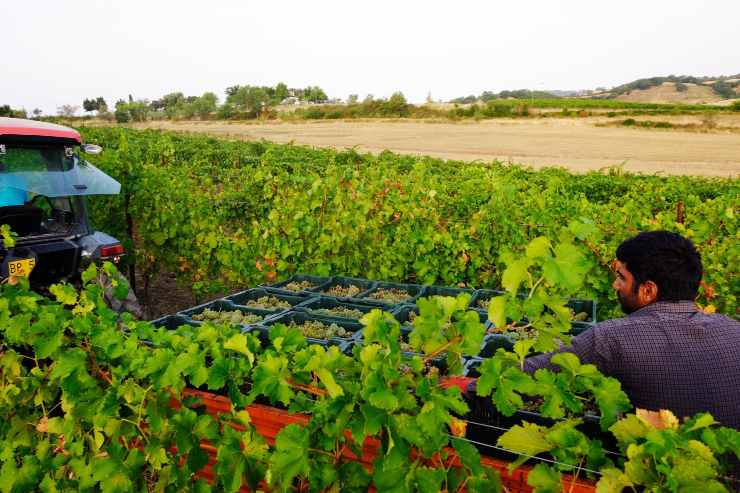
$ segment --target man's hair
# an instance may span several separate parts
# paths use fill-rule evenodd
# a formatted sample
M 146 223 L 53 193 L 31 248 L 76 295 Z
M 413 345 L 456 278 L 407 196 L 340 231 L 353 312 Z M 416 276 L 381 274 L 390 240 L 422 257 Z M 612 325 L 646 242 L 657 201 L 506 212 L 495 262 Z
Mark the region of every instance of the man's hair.
M 702 276 L 702 268 L 701 257 L 691 241 L 675 233 L 664 231 L 641 232 L 634 237 L 625 240 L 618 248 L 616 254 L 619 261 L 625 263 L 628 271 L 633 275 L 635 281 L 634 286 L 635 291 L 643 282 L 652 281 L 658 286 L 657 301 L 674 301 L 689 300 L 693 301 L 696 297 Z

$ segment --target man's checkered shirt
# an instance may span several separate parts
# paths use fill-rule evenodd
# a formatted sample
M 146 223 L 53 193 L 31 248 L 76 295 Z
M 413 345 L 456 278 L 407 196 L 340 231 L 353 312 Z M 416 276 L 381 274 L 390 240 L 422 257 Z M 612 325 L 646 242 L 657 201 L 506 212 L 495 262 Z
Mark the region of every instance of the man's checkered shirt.
M 723 425 L 740 429 L 740 322 L 719 314 L 705 314 L 691 301 L 653 303 L 623 318 L 605 321 L 572 339 L 572 347 L 564 348 L 578 356 L 582 362 L 595 364 L 604 374 L 617 378 L 635 407 L 653 410 L 670 409 L 679 417 L 692 416 L 699 412 L 709 412 Z M 553 368 L 549 363 L 550 354 L 529 357 L 525 362 L 525 371 L 532 372 L 541 367 Z

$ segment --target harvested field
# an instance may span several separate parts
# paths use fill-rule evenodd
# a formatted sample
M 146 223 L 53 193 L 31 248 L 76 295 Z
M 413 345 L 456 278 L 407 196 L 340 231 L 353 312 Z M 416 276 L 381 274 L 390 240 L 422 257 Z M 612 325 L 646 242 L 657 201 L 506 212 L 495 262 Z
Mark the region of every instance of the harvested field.
M 470 161 L 496 159 L 531 165 L 535 167 L 563 166 L 573 171 L 582 172 L 624 163 L 625 170 L 635 172 L 734 177 L 740 176 L 740 135 L 736 133 L 696 133 L 609 127 L 596 127 L 595 123 L 611 121 L 607 118 L 553 119 L 504 119 L 453 123 L 405 120 L 317 121 L 294 123 L 270 122 L 266 123 L 188 122 L 155 121 L 137 125 L 137 127 L 208 133 L 214 135 L 249 140 L 267 140 L 282 143 L 292 142 L 305 145 L 344 148 L 355 147 L 362 151 L 377 153 L 386 149 L 396 152 Z M 740 116 L 726 115 L 719 124 L 726 126 L 737 126 Z

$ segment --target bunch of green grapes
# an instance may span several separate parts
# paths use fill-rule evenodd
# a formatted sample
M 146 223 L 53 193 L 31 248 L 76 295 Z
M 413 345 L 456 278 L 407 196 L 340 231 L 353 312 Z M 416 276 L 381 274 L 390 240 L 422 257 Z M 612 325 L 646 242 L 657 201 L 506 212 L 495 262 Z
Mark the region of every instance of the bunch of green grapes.
M 203 312 L 193 315 L 191 319 L 198 321 L 208 321 L 219 324 L 229 324 L 236 325 L 256 323 L 262 320 L 261 316 L 255 314 L 247 313 L 238 310 L 230 311 L 218 311 L 209 309 L 205 309 Z
M 299 292 L 299 291 L 311 289 L 316 287 L 316 285 L 309 281 L 305 280 L 303 281 L 294 281 L 286 284 L 283 288 L 290 291 Z
M 481 299 L 477 300 L 476 305 L 476 307 L 487 310 L 491 300 L 490 298 L 486 299 Z
M 345 287 L 341 285 L 337 285 L 323 292 L 331 296 L 342 297 L 353 297 L 358 295 L 362 290 L 359 286 L 355 285 L 349 285 Z
M 338 306 L 333 308 L 323 308 L 310 310 L 311 313 L 320 315 L 338 317 L 353 319 L 360 319 L 365 314 L 359 310 L 341 306 Z
M 512 328 L 507 330 L 502 333 L 515 341 L 523 339 L 531 339 L 537 337 L 537 330 L 533 327 L 528 327 L 524 326 L 518 327 L 516 326 Z
M 264 296 L 258 298 L 255 300 L 248 300 L 244 306 L 255 308 L 268 310 L 277 308 L 282 309 L 289 309 L 292 307 L 288 301 L 281 300 L 274 296 Z
M 394 288 L 380 288 L 368 295 L 368 298 L 385 301 L 389 301 L 395 303 L 399 303 L 405 300 L 410 298 L 411 296 L 408 292 L 402 289 Z
M 301 324 L 296 324 L 295 322 L 291 322 L 289 326 L 300 330 L 304 336 L 316 339 L 328 339 L 336 337 L 343 338 L 351 337 L 353 333 L 334 323 L 327 325 L 319 321 L 312 320 L 308 320 Z

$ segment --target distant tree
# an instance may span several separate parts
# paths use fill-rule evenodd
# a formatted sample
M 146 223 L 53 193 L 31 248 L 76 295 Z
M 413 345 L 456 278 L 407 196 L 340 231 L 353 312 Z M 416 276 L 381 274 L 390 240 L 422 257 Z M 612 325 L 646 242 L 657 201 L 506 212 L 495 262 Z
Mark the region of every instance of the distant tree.
M 40 108 L 35 108 L 32 112 L 34 118 L 36 119 L 40 118 L 43 112 L 42 111 Z
M 312 102 L 319 102 L 326 101 L 328 98 L 325 92 L 318 86 L 308 86 L 304 91 L 304 100 Z
M 211 113 L 215 112 L 217 108 L 218 104 L 218 97 L 212 92 L 206 92 L 199 98 L 193 103 L 195 112 L 200 117 L 204 119 L 209 117 Z
M 128 104 L 124 99 L 119 99 L 115 105 L 115 110 L 114 114 L 116 122 L 121 123 L 125 123 L 131 121 L 131 116 L 128 108 Z
M 486 102 L 497 99 L 497 97 L 496 93 L 489 91 L 485 91 L 481 94 L 480 99 L 482 102 Z
M 712 85 L 713 91 L 721 97 L 725 99 L 731 99 L 737 97 L 737 95 L 733 87 L 729 84 L 723 81 L 718 81 Z
M 136 100 L 136 101 L 129 103 L 129 112 L 131 115 L 131 120 L 139 122 L 144 121 L 148 118 L 150 110 L 149 103 L 147 100 Z
M 473 95 L 468 95 L 470 96 L 456 98 L 451 100 L 450 102 L 452 103 L 461 104 L 469 104 L 474 103 L 477 101 L 477 97 Z
M 232 104 L 227 102 L 218 107 L 217 114 L 217 119 L 229 119 L 234 117 L 237 113 L 235 106 Z
M 390 98 L 383 105 L 383 113 L 396 116 L 406 116 L 408 113 L 408 108 L 409 106 L 406 99 L 403 94 L 399 91 L 392 94 Z
M 95 99 L 84 99 L 83 102 L 83 108 L 85 112 L 91 112 L 96 111 L 97 107 Z
M 357 94 L 351 94 L 348 96 L 347 103 L 347 104 L 354 105 L 352 104 L 357 104 L 359 98 Z
M 434 102 L 432 96 L 431 91 L 429 91 L 427 95 L 426 100 L 425 100 L 427 104 L 430 104 Z
M 85 112 L 91 112 L 96 111 L 100 113 L 103 112 L 107 112 L 107 104 L 103 97 L 96 97 L 98 98 L 84 99 L 83 104 L 83 108 Z
M 81 107 L 74 105 L 65 104 L 57 108 L 58 115 L 67 118 L 74 117 L 77 112 L 78 112 Z
M 96 101 L 96 104 L 98 113 L 105 113 L 108 111 L 108 107 L 107 103 L 103 97 L 97 97 L 95 101 Z
M 118 100 L 116 103 L 114 116 L 117 122 L 124 123 L 131 121 L 145 121 L 148 117 L 151 110 L 150 103 L 146 100 L 131 101 L 127 102 L 123 100 Z
M 0 117 L 11 117 L 13 116 L 13 112 L 12 108 L 8 105 L 4 105 L 0 106 Z
M 677 82 L 675 85 L 676 91 L 679 92 L 685 92 L 688 90 L 688 86 L 684 83 L 680 82 Z
M 238 91 L 241 87 L 240 85 L 235 85 L 226 88 L 225 92 L 227 96 L 234 96 Z
M 275 99 L 278 103 L 282 102 L 285 98 L 289 97 L 289 90 L 286 84 L 280 81 L 275 87 L 274 95 Z
M 373 95 L 368 93 L 365 98 L 364 97 L 363 104 L 373 103 L 372 102 L 374 101 L 374 97 Z
M 258 116 L 261 112 L 262 106 L 267 104 L 269 100 L 268 94 L 264 87 L 250 86 L 242 86 L 233 94 L 227 97 L 227 103 L 233 105 L 236 109 L 245 113 L 252 117 Z

